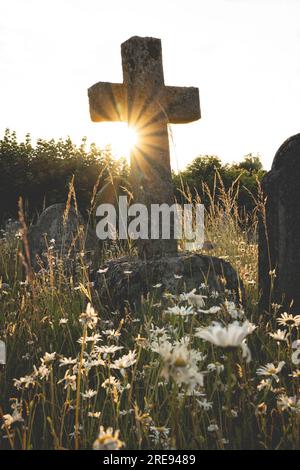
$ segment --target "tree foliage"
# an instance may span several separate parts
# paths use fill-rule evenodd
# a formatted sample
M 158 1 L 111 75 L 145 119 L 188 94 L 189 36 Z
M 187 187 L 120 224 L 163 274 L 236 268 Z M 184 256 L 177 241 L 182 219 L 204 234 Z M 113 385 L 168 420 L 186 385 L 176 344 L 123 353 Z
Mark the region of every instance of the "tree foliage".
M 240 209 L 250 213 L 255 207 L 258 194 L 258 185 L 265 173 L 259 157 L 251 154 L 244 157 L 240 163 L 222 164 L 221 160 L 216 156 L 210 156 L 206 155 L 197 157 L 185 170 L 174 176 L 174 182 L 176 189 L 177 197 L 180 202 L 183 198 L 182 194 L 186 192 L 188 187 L 192 197 L 199 196 L 202 202 L 206 207 L 210 205 L 212 196 L 217 200 L 223 191 L 229 191 L 234 185 L 234 190 L 237 197 L 237 202 Z
M 113 159 L 109 150 L 102 151 L 93 144 L 88 147 L 85 137 L 78 147 L 69 139 L 50 140 L 38 139 L 34 146 L 28 133 L 24 142 L 19 143 L 15 132 L 6 130 L 4 136 L 0 142 L 0 220 L 17 216 L 17 202 L 19 197 L 23 197 L 26 207 L 27 215 L 31 218 L 37 213 L 41 212 L 43 208 L 55 203 L 66 201 L 69 189 L 69 184 L 74 174 L 74 184 L 78 205 L 84 213 L 89 206 L 95 185 L 100 188 L 112 177 L 119 175 L 126 177 L 128 169 L 125 159 L 117 160 Z
M 23 142 L 18 142 L 16 133 L 7 129 L 0 141 L 0 223 L 10 217 L 17 217 L 17 204 L 19 197 L 22 197 L 26 208 L 27 216 L 32 219 L 46 207 L 54 203 L 66 201 L 69 189 L 69 184 L 73 176 L 78 205 L 84 216 L 89 207 L 95 185 L 99 191 L 111 180 L 122 181 L 122 185 L 128 186 L 128 166 L 125 159 L 114 159 L 109 150 L 101 150 L 94 144 L 88 146 L 85 137 L 79 146 L 74 144 L 70 139 L 49 140 L 39 139 L 33 144 L 29 133 Z M 208 191 L 218 197 L 223 184 L 224 190 L 229 190 L 234 182 L 239 187 L 238 194 L 238 206 L 248 212 L 254 208 L 254 201 L 252 195 L 256 198 L 257 190 L 257 182 L 265 174 L 259 157 L 251 155 L 246 156 L 242 162 L 231 164 L 223 164 L 217 156 L 206 156 L 198 157 L 181 172 L 173 175 L 174 185 L 178 201 L 183 201 L 182 189 L 189 188 L 194 197 L 197 193 L 207 207 L 210 203 Z

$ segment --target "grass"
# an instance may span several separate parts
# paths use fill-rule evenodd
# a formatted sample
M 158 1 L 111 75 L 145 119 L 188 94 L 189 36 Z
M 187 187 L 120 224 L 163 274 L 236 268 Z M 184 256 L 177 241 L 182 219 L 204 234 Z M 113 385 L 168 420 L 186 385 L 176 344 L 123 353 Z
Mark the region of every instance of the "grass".
M 138 310 L 128 309 L 122 313 L 105 309 L 92 284 L 84 253 L 78 261 L 76 276 L 68 275 L 63 268 L 63 260 L 56 260 L 50 245 L 47 256 L 51 267 L 33 275 L 28 266 L 28 254 L 24 253 L 22 237 L 4 234 L 0 241 L 0 337 L 7 345 L 7 363 L 0 370 L 0 449 L 111 449 L 115 448 L 138 449 L 295 449 L 299 447 L 299 420 L 300 412 L 298 356 L 299 317 L 281 317 L 276 306 L 263 316 L 258 310 L 256 220 L 255 213 L 251 221 L 241 217 L 236 209 L 237 183 L 227 193 L 225 189 L 217 199 L 211 194 L 211 205 L 206 215 L 207 238 L 214 244 L 211 254 L 225 258 L 238 270 L 245 287 L 247 304 L 242 308 L 232 303 L 229 293 L 212 292 L 207 285 L 197 286 L 197 293 L 161 294 L 159 288 L 154 288 Z M 218 322 L 221 336 L 217 335 L 213 322 Z M 224 347 L 224 341 L 230 337 L 232 347 Z M 238 340 L 236 332 L 244 332 Z M 279 327 L 284 333 L 275 333 Z

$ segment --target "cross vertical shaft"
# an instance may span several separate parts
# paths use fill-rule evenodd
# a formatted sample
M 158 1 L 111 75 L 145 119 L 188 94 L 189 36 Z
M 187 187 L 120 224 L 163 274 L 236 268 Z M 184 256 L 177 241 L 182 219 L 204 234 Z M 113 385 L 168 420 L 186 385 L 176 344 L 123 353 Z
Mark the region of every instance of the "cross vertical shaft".
M 146 42 L 144 38 L 134 37 L 122 44 L 122 60 L 124 81 L 127 90 L 128 122 L 138 133 L 138 143 L 131 151 L 131 168 L 130 177 L 135 201 L 143 204 L 147 207 L 149 216 L 151 212 L 151 204 L 167 203 L 170 207 L 174 202 L 174 195 L 171 174 L 168 132 L 168 117 L 161 101 L 164 85 L 161 45 L 160 39 L 149 38 Z M 138 247 L 140 257 L 149 258 L 177 252 L 177 241 L 174 237 L 173 223 L 171 219 L 170 240 L 159 239 L 155 240 L 139 240 Z M 149 238 L 151 237 L 151 229 L 149 220 L 148 228 Z M 161 222 L 159 232 L 161 237 Z
M 200 119 L 199 92 L 197 88 L 173 87 L 165 86 L 164 81 L 162 58 L 161 40 L 153 38 L 143 38 L 135 36 L 123 43 L 121 47 L 123 74 L 123 84 L 98 83 L 89 89 L 90 113 L 93 121 L 125 121 L 138 132 L 138 142 L 131 154 L 131 166 L 130 177 L 134 197 L 134 201 L 145 205 L 150 216 L 152 204 L 166 204 L 170 207 L 174 202 L 174 196 L 171 173 L 168 131 L 168 123 L 185 123 Z M 174 237 L 174 225 L 171 219 L 170 239 L 158 239 L 138 240 L 138 246 L 139 256 L 144 258 L 177 253 L 177 241 Z M 149 237 L 151 237 L 151 229 L 149 220 Z M 160 236 L 162 232 L 161 220 L 159 230 Z

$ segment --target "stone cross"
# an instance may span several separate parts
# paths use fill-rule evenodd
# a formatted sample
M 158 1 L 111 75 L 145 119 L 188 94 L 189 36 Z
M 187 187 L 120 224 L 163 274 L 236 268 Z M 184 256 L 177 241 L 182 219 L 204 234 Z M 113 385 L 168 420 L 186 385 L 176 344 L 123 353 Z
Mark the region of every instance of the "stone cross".
M 135 129 L 138 135 L 138 142 L 131 152 L 131 165 L 130 178 L 135 202 L 145 204 L 149 211 L 151 204 L 161 204 L 165 203 L 171 206 L 174 202 L 174 197 L 171 174 L 168 129 L 168 123 L 187 123 L 200 119 L 199 89 L 192 87 L 181 87 L 165 86 L 163 70 L 161 40 L 155 38 L 134 36 L 121 45 L 123 76 L 123 84 L 100 82 L 94 85 L 88 90 L 91 120 L 96 122 L 107 121 L 125 121 L 131 127 Z M 139 257 L 146 258 L 177 253 L 177 241 L 174 237 L 174 231 L 171 227 L 171 240 L 138 240 Z M 158 232 L 161 234 L 161 225 Z
M 275 155 L 271 169 L 265 176 L 262 182 L 262 187 L 265 199 L 265 209 L 261 211 L 259 223 L 259 272 L 260 306 L 261 311 L 271 311 L 271 303 L 281 304 L 285 310 L 300 313 L 300 134 L 297 134 L 284 142 Z

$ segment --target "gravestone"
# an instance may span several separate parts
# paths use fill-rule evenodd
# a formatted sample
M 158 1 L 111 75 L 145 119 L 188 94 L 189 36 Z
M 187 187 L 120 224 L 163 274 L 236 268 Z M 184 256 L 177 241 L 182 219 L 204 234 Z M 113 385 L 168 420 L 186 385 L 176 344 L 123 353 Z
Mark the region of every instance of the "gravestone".
M 172 183 L 168 134 L 168 124 L 188 123 L 200 119 L 199 89 L 192 87 L 174 87 L 164 85 L 161 40 L 149 37 L 144 38 L 135 36 L 123 43 L 121 47 L 123 74 L 123 83 L 100 82 L 92 86 L 88 91 L 91 119 L 96 122 L 109 121 L 125 121 L 137 131 L 138 141 L 131 153 L 131 164 L 130 177 L 134 201 L 147 207 L 149 214 L 151 204 L 171 206 L 174 202 L 174 196 Z M 238 299 L 241 300 L 240 289 L 241 284 L 236 273 L 231 266 L 219 259 L 194 253 L 178 253 L 178 244 L 174 234 L 174 219 L 169 240 L 162 239 L 162 220 L 159 227 L 160 239 L 137 240 L 139 258 L 121 258 L 112 261 L 100 268 L 95 285 L 103 302 L 122 304 L 126 299 L 132 303 L 138 303 L 141 296 L 157 282 L 162 284 L 162 288 L 173 291 L 177 285 L 174 280 L 180 277 L 183 284 L 189 288 L 198 288 L 200 283 L 208 279 L 211 287 L 219 286 L 222 291 L 225 287 L 234 289 Z M 228 277 L 223 284 L 219 280 Z
M 138 142 L 131 152 L 131 183 L 135 202 L 144 204 L 150 213 L 150 205 L 166 203 L 170 206 L 174 203 L 174 197 L 171 173 L 168 131 L 168 123 L 187 123 L 200 119 L 199 91 L 195 87 L 179 87 L 165 86 L 163 70 L 161 40 L 149 37 L 144 38 L 135 36 L 123 43 L 121 47 L 123 74 L 123 84 L 104 82 L 97 83 L 88 90 L 91 119 L 96 122 L 107 121 L 124 121 L 137 132 Z M 137 244 L 140 257 L 145 258 L 177 253 L 177 241 L 174 237 L 174 227 L 171 226 L 171 236 L 169 240 L 160 239 L 154 240 L 138 240 Z M 161 226 L 158 233 L 162 233 Z
M 65 204 L 59 203 L 50 206 L 44 210 L 38 219 L 37 224 L 29 228 L 29 240 L 31 259 L 34 269 L 38 268 L 42 265 L 47 266 L 49 249 L 51 245 L 51 254 L 57 259 L 63 259 L 65 267 L 73 267 L 78 254 L 84 252 L 87 263 L 91 265 L 96 262 L 98 253 L 99 241 L 91 228 L 87 227 L 82 216 L 74 207 L 70 206 L 67 212 Z
M 266 202 L 264 211 L 260 214 L 259 229 L 259 271 L 260 309 L 270 312 L 271 304 L 276 303 L 282 305 L 284 309 L 299 313 L 300 309 L 300 134 L 297 134 L 284 142 L 275 155 L 271 169 L 265 176 L 262 183 L 262 188 Z

